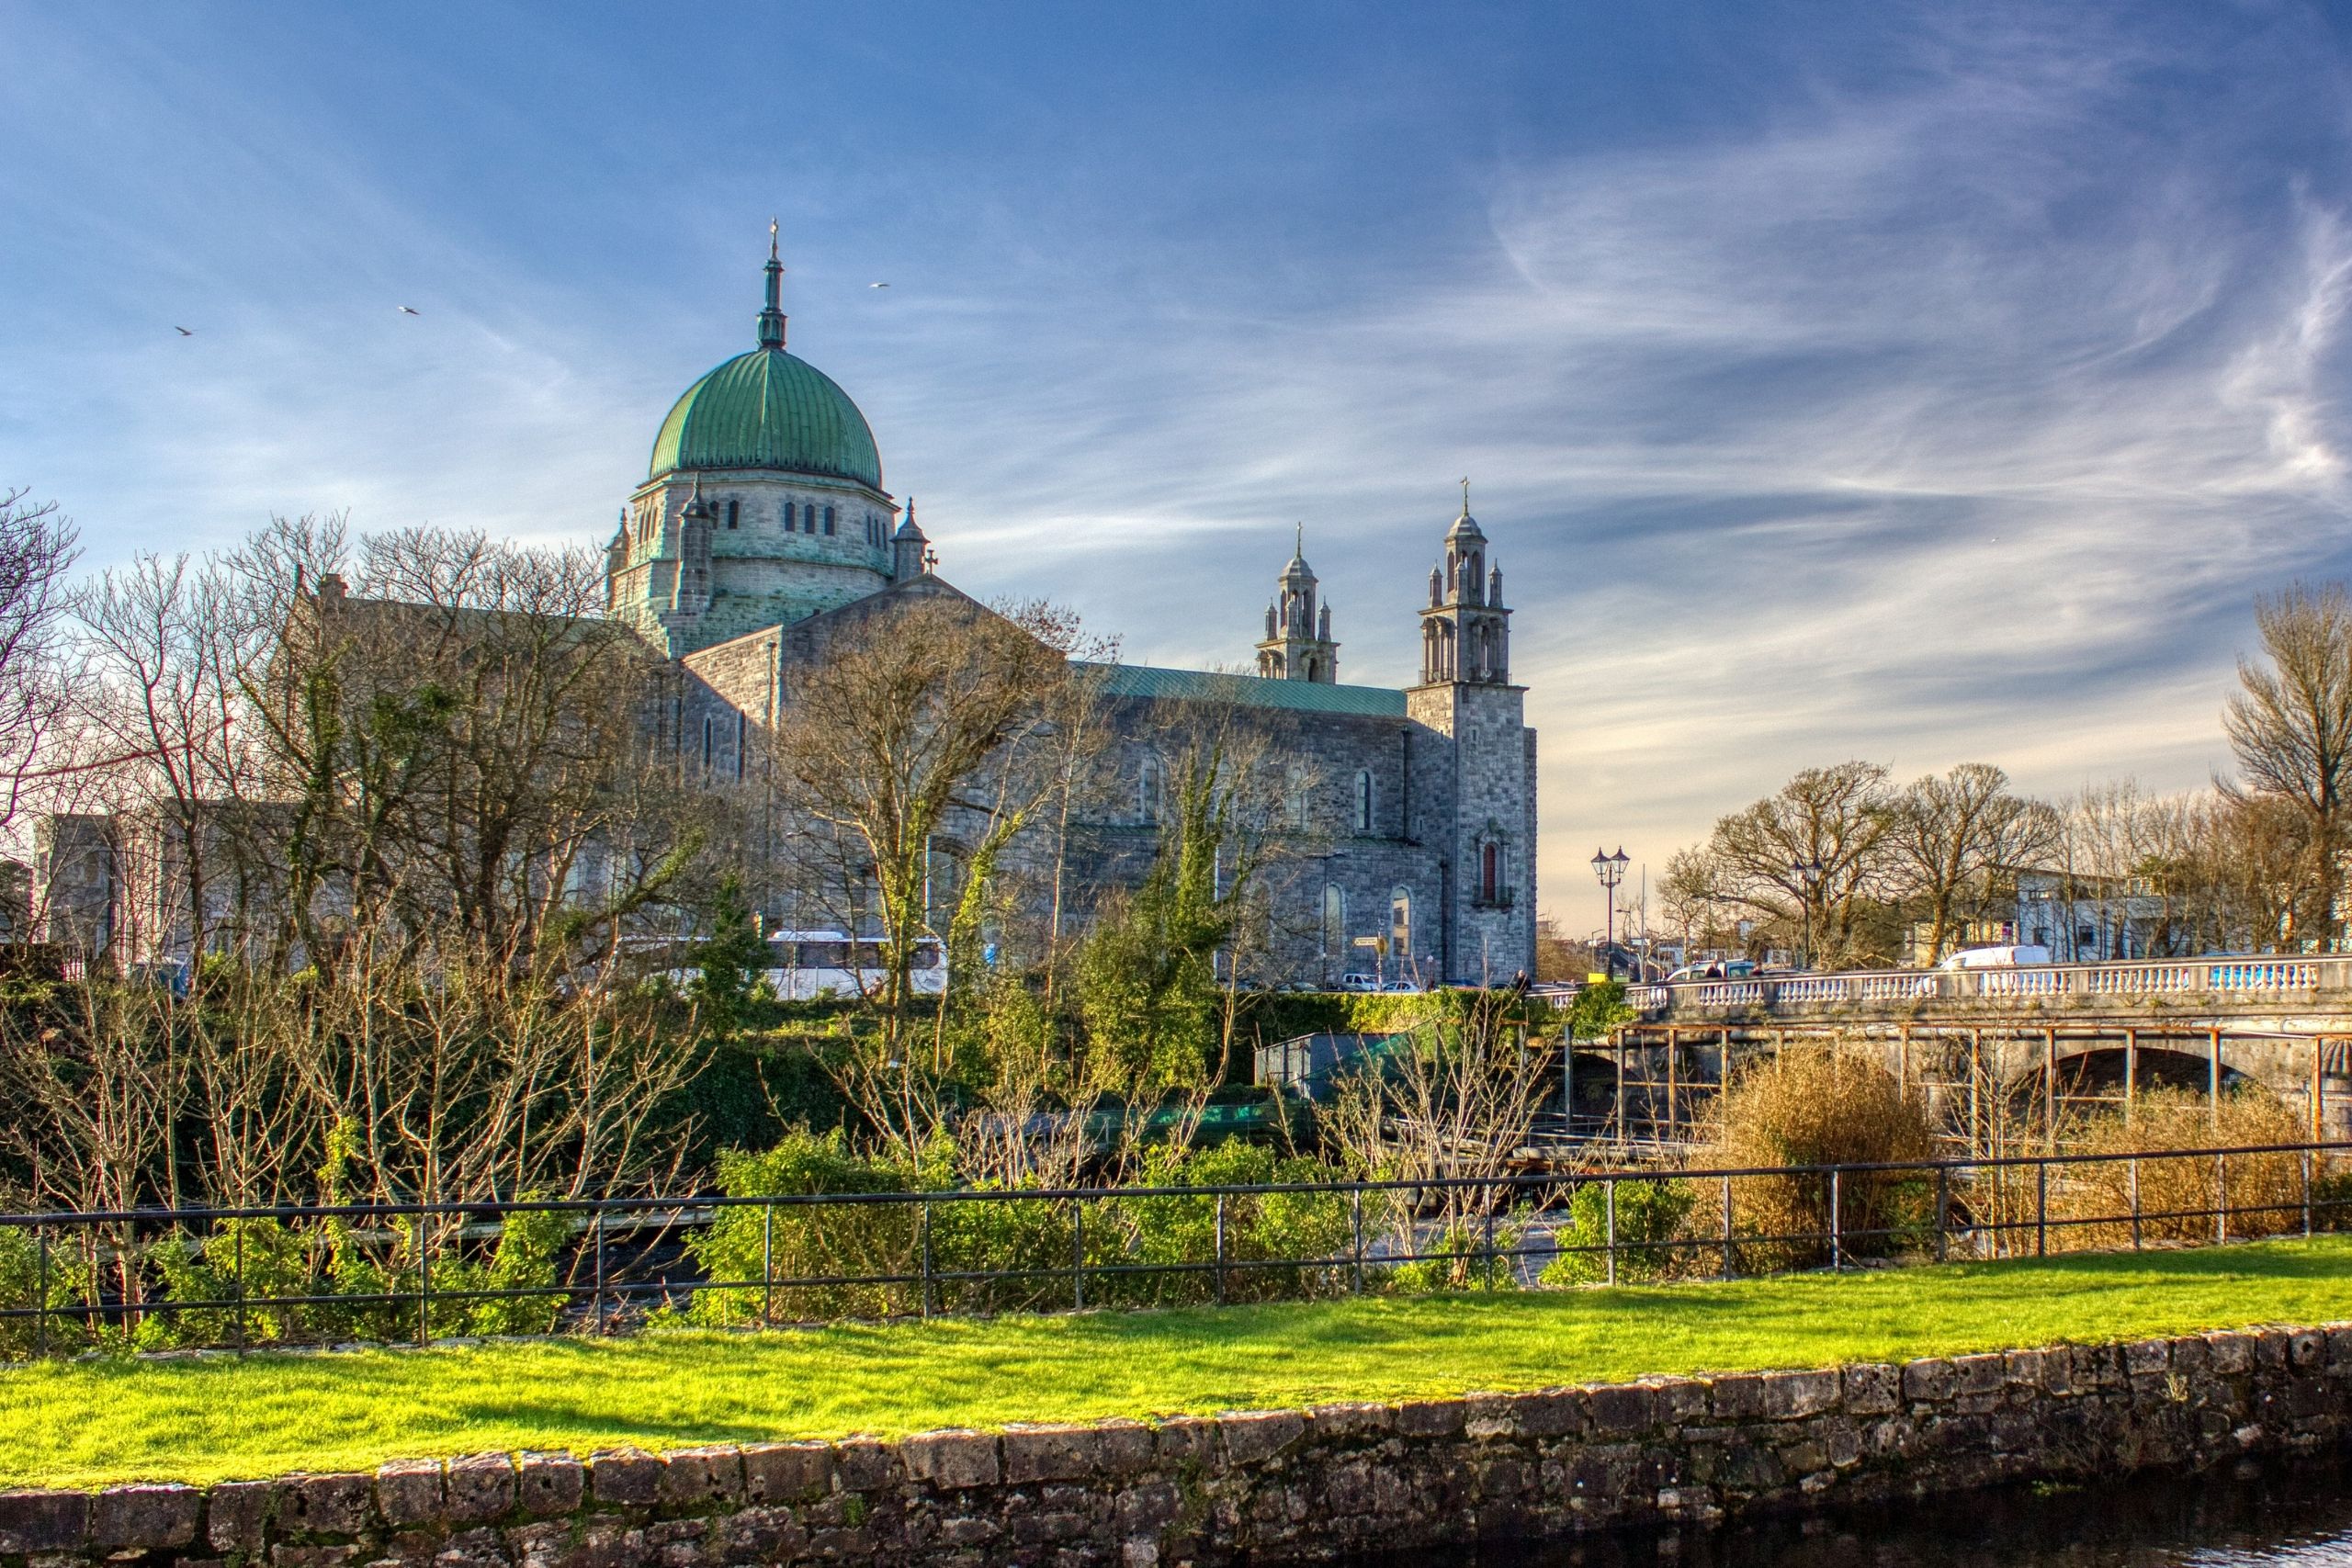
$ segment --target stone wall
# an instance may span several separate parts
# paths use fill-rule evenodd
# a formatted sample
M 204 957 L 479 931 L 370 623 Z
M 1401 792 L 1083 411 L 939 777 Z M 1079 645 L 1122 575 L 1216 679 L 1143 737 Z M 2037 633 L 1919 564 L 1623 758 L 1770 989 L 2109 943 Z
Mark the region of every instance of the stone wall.
M 2313 1450 L 2343 1441 L 2352 1408 L 2352 1324 L 1773 1373 L 1080 1427 L 932 1433 L 898 1441 L 797 1442 L 640 1452 L 492 1454 L 200 1487 L 160 1484 L 0 1494 L 0 1558 L 27 1568 L 107 1562 L 134 1568 L 338 1568 L 344 1564 L 525 1568 L 701 1568 L 752 1563 L 1164 1565 L 1285 1562 L 1486 1539 L 1533 1540 L 1623 1525 L 1716 1525 L 1731 1516 L 1956 1491 L 1996 1483 L 2224 1462 L 2256 1453 Z

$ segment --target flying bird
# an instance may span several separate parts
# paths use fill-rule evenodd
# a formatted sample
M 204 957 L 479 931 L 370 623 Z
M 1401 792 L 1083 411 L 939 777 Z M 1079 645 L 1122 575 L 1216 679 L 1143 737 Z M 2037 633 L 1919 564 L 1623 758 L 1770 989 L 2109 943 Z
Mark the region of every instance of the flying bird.
M 418 310 L 405 305 L 401 305 L 397 308 L 401 312 L 412 315 L 422 315 Z
M 184 327 L 180 327 L 175 325 L 174 330 L 183 336 L 190 336 L 194 335 L 192 331 Z

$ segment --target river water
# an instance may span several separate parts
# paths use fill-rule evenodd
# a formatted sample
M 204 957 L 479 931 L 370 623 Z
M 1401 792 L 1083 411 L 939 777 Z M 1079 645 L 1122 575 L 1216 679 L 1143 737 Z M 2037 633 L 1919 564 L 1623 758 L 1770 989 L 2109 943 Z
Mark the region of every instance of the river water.
M 2352 1461 L 2338 1461 L 2207 1477 L 2144 1476 L 2089 1487 L 2007 1490 L 1878 1511 L 1743 1526 L 1710 1533 L 1611 1536 L 1527 1548 L 1486 1549 L 1476 1559 L 1479 1568 L 2255 1568 L 2258 1565 L 2352 1565 Z M 1410 1561 L 1436 1562 L 1435 1552 Z M 1401 1568 L 1404 1557 L 1383 1560 Z

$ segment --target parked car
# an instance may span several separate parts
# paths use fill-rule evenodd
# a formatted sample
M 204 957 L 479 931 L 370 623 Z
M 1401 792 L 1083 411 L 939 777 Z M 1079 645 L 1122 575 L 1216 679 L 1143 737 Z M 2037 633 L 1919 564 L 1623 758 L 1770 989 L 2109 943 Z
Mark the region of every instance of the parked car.
M 1374 993 L 1382 989 L 1381 982 L 1376 976 L 1359 973 L 1343 974 L 1339 983 L 1338 989 L 1342 992 L 1358 993 Z
M 1669 984 L 1714 980 L 1748 978 L 1756 973 L 1757 964 L 1746 960 L 1733 960 L 1685 965 L 1673 971 L 1665 979 Z
M 1938 967 L 1945 972 L 1991 968 L 2006 968 L 2051 964 L 2053 956 L 2046 946 L 2025 944 L 1987 946 L 1962 950 L 1947 957 Z
M 1408 981 L 1397 980 L 1380 985 L 1375 988 L 1382 993 L 1408 994 L 1419 994 L 1423 988 L 1417 984 Z

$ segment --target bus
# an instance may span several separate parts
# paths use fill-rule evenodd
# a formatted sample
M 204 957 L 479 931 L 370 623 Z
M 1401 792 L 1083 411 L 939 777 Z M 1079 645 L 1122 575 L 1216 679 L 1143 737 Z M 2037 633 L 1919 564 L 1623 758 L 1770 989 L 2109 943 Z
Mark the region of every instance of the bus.
M 838 930 L 786 930 L 768 933 L 773 961 L 764 976 L 779 999 L 811 1000 L 829 994 L 843 998 L 877 993 L 886 985 L 885 940 L 873 936 L 853 937 Z M 917 995 L 937 995 L 945 991 L 947 976 L 943 942 L 928 933 L 916 941 L 910 979 Z

